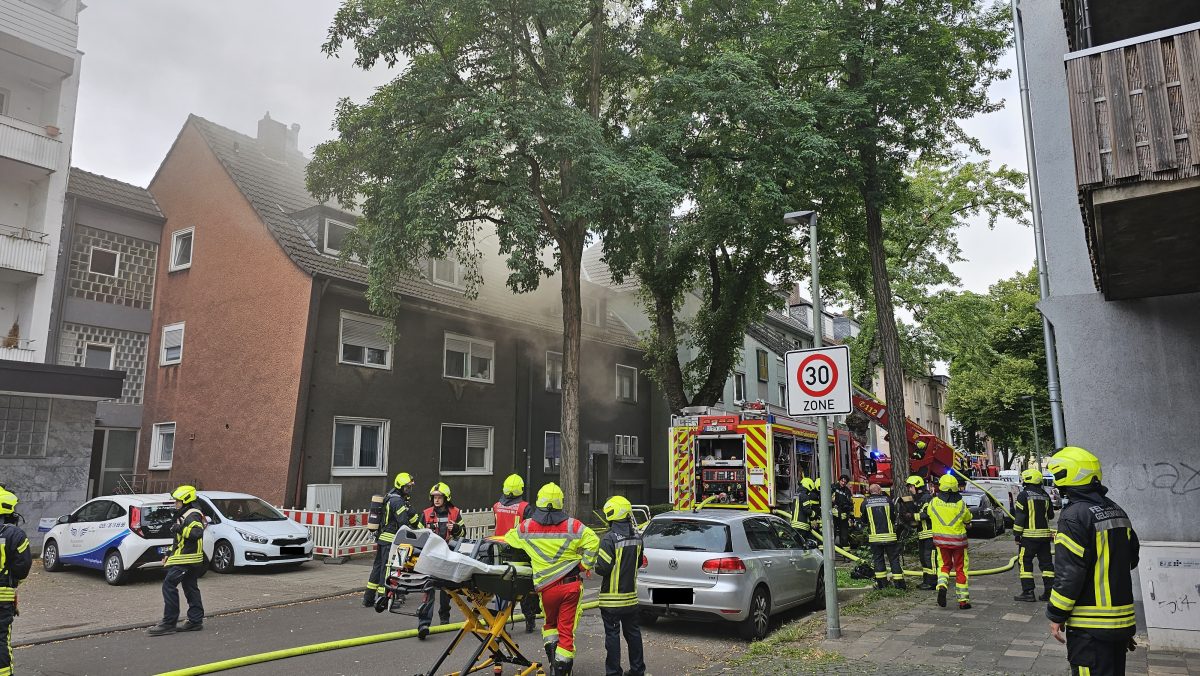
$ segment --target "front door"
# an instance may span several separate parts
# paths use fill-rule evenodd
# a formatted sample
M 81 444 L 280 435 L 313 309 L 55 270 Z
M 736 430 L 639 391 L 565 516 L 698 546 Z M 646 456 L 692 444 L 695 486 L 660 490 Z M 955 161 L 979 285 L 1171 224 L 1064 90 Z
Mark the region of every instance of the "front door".
M 97 429 L 94 434 L 93 449 L 93 458 L 90 481 L 92 496 L 113 495 L 121 485 L 122 475 L 130 475 L 134 473 L 138 435 L 138 430 L 122 429 Z

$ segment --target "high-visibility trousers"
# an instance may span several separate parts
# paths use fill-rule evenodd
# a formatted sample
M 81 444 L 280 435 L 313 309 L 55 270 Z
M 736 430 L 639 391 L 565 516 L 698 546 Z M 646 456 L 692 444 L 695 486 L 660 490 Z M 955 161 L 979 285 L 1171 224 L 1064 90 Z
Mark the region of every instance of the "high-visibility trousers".
M 939 546 L 938 549 L 942 564 L 939 571 L 937 585 L 939 589 L 948 587 L 949 576 L 952 570 L 955 574 L 956 590 L 956 596 L 959 602 L 969 601 L 968 580 L 969 554 L 966 547 L 945 547 Z
M 556 582 L 541 590 L 540 595 L 545 617 L 545 622 L 542 634 L 544 644 L 548 646 L 554 645 L 556 658 L 562 661 L 572 661 L 575 655 L 574 644 L 574 636 L 582 611 L 581 597 L 582 593 L 582 585 L 577 576 L 570 582 Z

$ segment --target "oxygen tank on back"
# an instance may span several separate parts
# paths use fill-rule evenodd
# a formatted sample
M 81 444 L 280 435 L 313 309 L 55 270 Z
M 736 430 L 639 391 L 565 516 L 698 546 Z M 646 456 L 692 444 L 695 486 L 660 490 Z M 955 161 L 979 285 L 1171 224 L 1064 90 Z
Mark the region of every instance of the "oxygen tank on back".
M 382 518 L 383 507 L 385 498 L 384 495 L 377 494 L 372 496 L 371 500 L 371 504 L 368 512 L 367 529 L 372 532 L 378 532 Z

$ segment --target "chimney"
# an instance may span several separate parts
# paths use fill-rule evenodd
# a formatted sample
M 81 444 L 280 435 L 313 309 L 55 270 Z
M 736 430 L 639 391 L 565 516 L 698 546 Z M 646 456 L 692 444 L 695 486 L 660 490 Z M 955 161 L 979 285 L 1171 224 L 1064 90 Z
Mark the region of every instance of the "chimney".
M 299 154 L 300 152 L 298 148 L 298 137 L 300 130 L 300 126 L 297 122 L 290 125 L 287 136 L 286 151 L 290 154 Z
M 257 140 L 264 154 L 274 159 L 284 160 L 286 156 L 286 151 L 289 140 L 289 129 L 282 123 L 271 119 L 268 111 L 258 123 L 258 129 Z

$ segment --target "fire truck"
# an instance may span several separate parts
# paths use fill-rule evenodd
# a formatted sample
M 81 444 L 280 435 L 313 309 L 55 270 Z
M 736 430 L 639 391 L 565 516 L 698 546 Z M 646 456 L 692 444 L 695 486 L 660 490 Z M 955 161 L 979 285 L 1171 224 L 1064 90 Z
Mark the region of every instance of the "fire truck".
M 889 441 L 889 447 L 893 449 L 906 448 L 909 455 L 910 474 L 920 476 L 926 480 L 944 474 L 951 468 L 963 471 L 967 470 L 968 460 L 948 443 L 906 417 L 906 437 L 904 445 Z M 889 417 L 886 405 L 871 393 L 856 386 L 852 396 L 852 404 L 880 428 L 887 430 Z M 885 487 L 892 485 L 890 457 L 877 451 L 873 451 L 878 466 L 877 475 L 873 481 Z

